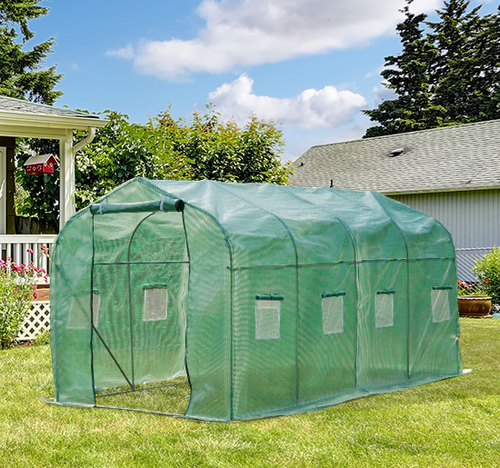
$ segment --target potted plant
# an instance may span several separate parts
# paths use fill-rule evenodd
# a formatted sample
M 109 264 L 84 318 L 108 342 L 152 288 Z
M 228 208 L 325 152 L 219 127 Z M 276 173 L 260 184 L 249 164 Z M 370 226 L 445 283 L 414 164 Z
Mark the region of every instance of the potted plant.
M 458 285 L 458 307 L 460 315 L 475 317 L 485 317 L 490 315 L 492 307 L 492 297 L 483 295 L 481 288 L 459 280 Z

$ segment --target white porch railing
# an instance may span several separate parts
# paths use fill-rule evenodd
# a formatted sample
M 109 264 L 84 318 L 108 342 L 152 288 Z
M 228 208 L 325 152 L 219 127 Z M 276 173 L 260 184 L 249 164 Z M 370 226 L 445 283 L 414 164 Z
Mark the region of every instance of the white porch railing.
M 36 235 L 0 235 L 0 253 L 2 259 L 12 258 L 12 261 L 18 264 L 22 263 L 27 264 L 32 263 L 35 267 L 45 270 L 49 275 L 50 269 L 50 260 L 43 252 L 41 246 L 49 247 L 50 252 L 57 237 L 56 235 L 48 235 L 44 234 Z M 29 253 L 28 249 L 33 250 L 33 254 Z

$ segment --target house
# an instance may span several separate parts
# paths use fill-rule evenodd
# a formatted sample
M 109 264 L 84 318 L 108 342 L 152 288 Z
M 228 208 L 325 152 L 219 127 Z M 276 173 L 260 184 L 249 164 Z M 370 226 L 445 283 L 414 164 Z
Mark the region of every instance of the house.
M 62 227 L 75 212 L 73 196 L 75 181 L 74 154 L 91 142 L 95 134 L 95 129 L 106 125 L 107 121 L 101 119 L 97 116 L 81 112 L 53 107 L 22 100 L 0 96 L 0 244 L 3 257 L 7 256 L 19 263 L 25 261 L 26 249 L 30 248 L 39 253 L 41 245 L 51 245 L 54 241 L 56 236 L 46 235 L 25 236 L 15 234 L 15 210 L 14 203 L 15 183 L 14 176 L 15 166 L 14 155 L 16 138 L 23 137 L 53 139 L 59 140 L 60 146 L 60 227 Z M 73 140 L 73 130 L 86 130 L 90 133 L 84 140 L 74 145 Z
M 459 274 L 465 281 L 473 279 L 466 270 L 473 262 L 473 258 L 478 257 L 495 245 L 500 245 L 500 119 L 482 122 L 358 140 L 317 146 L 312 147 L 295 161 L 295 173 L 291 180 L 292 184 L 302 186 L 324 186 L 334 188 L 377 191 L 439 220 L 452 233 L 459 263 Z

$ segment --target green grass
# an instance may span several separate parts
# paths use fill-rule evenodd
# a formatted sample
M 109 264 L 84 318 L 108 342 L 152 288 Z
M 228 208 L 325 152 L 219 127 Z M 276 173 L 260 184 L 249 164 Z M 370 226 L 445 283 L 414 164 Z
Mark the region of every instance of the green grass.
M 91 408 L 85 409 L 54 406 L 42 402 L 39 398 L 53 395 L 49 346 L 41 346 L 0 351 L 0 467 L 213 467 L 413 467 L 500 467 L 500 320 L 461 318 L 461 345 L 464 367 L 475 369 L 471 374 L 395 393 L 355 400 L 312 413 L 247 422 L 209 423 L 134 412 Z M 180 402 L 184 391 L 180 385 L 175 391 Z

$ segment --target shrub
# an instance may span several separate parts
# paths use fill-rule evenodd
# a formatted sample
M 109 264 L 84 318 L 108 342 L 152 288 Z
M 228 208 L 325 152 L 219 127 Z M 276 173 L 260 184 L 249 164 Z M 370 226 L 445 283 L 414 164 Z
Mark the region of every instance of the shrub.
M 13 263 L 11 258 L 7 258 L 7 261 L 0 260 L 0 348 L 5 348 L 15 343 L 20 328 L 31 306 L 32 299 L 37 297 L 36 286 L 37 280 L 45 274 L 44 270 L 39 270 L 31 264 L 26 265 Z M 33 253 L 29 248 L 28 252 Z
M 34 339 L 34 344 L 37 346 L 50 344 L 50 330 L 46 330 L 42 332 Z
M 481 282 L 484 294 L 491 296 L 494 303 L 500 303 L 500 248 L 496 246 L 480 259 L 475 261 L 473 271 Z

